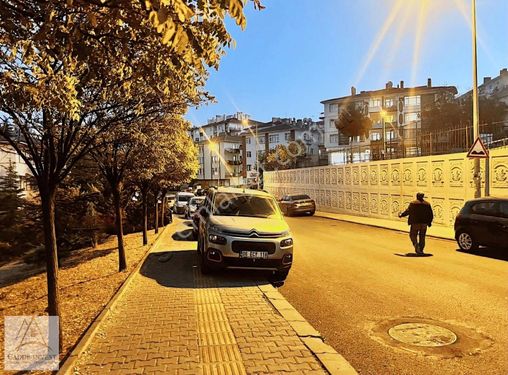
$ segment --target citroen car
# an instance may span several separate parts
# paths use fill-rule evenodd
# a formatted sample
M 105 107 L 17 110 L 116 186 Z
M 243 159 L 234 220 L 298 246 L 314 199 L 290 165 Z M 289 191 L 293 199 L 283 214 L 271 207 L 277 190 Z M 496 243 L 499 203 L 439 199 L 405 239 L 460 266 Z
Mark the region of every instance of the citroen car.
M 198 249 L 201 271 L 205 273 L 219 269 L 250 269 L 271 271 L 278 280 L 283 280 L 287 277 L 293 261 L 293 238 L 275 199 L 272 195 L 264 191 L 236 188 L 220 188 L 209 192 L 202 207 L 199 211 L 198 232 Z

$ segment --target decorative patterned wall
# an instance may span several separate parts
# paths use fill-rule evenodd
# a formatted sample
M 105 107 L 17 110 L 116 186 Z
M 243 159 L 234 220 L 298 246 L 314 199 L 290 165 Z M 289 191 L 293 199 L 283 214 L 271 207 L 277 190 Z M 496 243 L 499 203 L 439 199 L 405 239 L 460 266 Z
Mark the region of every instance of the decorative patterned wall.
M 466 159 L 466 153 L 381 161 L 334 166 L 316 167 L 284 171 L 264 172 L 264 187 L 277 197 L 287 194 L 306 193 L 315 199 L 318 210 L 353 215 L 375 217 L 398 220 L 398 213 L 405 209 L 418 191 L 424 192 L 434 208 L 435 223 L 447 226 L 453 226 L 456 215 L 462 207 L 465 201 L 474 197 L 473 169 L 473 161 Z M 508 147 L 490 150 L 490 196 L 508 197 Z M 485 182 L 485 161 L 481 160 L 482 188 Z

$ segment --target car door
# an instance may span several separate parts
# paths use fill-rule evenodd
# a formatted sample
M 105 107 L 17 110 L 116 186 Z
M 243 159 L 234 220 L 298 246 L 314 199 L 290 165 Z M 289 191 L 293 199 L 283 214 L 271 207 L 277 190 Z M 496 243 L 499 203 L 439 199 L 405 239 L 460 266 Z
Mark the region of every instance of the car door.
M 499 206 L 497 201 L 482 201 L 474 204 L 471 209 L 471 220 L 470 220 L 473 237 L 478 244 L 486 246 L 497 246 L 496 233 L 498 229 L 499 213 Z
M 495 230 L 495 234 L 494 238 L 496 239 L 496 245 L 501 247 L 508 248 L 508 201 L 500 201 L 499 204 L 499 212 L 498 210 L 499 215 L 497 224 Z

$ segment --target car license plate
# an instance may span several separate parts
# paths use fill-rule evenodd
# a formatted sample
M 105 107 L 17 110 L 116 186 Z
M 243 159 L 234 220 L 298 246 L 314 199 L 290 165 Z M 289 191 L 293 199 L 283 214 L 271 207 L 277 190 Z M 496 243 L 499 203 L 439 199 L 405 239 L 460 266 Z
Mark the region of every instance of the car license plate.
M 268 257 L 268 252 L 256 251 L 241 251 L 240 253 L 240 257 L 243 258 L 263 259 L 269 258 Z

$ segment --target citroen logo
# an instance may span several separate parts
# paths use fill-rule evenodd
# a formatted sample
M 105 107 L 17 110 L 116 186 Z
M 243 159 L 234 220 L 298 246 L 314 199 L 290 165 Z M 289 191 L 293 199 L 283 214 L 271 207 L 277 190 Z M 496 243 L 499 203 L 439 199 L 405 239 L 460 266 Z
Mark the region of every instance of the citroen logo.
M 259 237 L 258 233 L 254 230 L 251 231 L 249 236 L 252 237 Z

